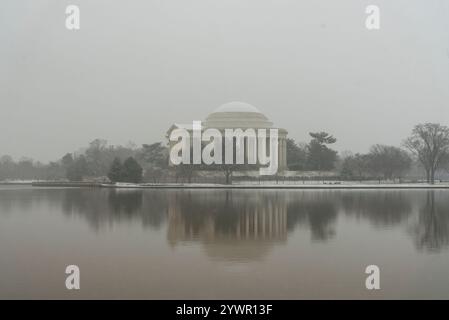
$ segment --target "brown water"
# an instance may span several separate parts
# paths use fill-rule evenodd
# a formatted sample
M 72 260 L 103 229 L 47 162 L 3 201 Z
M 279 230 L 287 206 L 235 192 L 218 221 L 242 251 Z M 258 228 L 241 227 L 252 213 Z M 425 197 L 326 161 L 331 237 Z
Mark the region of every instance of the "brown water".
M 247 190 L 117 190 L 95 189 L 43 189 L 28 187 L 0 187 L 0 298 L 63 298 L 211 299 L 218 298 L 228 299 L 373 298 L 449 298 L 449 190 L 365 190 L 361 191 L 341 190 Z M 72 264 L 78 265 L 81 272 L 81 290 L 69 292 L 65 286 L 65 267 Z M 381 290 L 369 291 L 365 288 L 365 267 L 371 264 L 379 265 Z

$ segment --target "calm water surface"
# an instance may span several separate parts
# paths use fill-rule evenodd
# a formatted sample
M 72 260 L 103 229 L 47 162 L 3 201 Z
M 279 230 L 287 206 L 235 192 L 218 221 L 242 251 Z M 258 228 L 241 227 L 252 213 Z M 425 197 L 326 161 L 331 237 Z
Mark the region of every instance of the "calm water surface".
M 208 299 L 221 298 L 225 299 L 374 298 L 449 298 L 449 190 L 359 190 L 279 190 L 128 190 L 4 187 L 0 188 L 0 298 L 65 298 Z M 381 290 L 374 292 L 365 290 L 365 267 L 370 264 L 379 265 L 381 272 Z M 65 266 L 77 264 L 81 271 L 81 291 L 68 291 L 65 287 Z

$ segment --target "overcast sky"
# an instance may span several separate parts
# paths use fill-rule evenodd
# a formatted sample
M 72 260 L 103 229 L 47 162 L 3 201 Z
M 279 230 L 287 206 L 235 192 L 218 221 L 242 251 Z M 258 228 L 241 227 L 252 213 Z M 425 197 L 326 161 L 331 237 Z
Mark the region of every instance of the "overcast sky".
M 326 130 L 337 137 L 336 149 L 364 152 L 374 143 L 399 145 L 417 123 L 431 121 L 449 125 L 449 0 L 374 0 L 368 1 L 302 0 L 178 0 L 106 1 L 3 0 L 0 12 L 0 155 L 9 154 L 16 158 L 27 156 L 43 161 L 59 159 L 63 154 L 79 149 L 95 138 L 107 139 L 111 144 L 126 144 L 129 140 L 139 144 L 164 140 L 165 132 L 173 122 L 187 122 L 204 119 L 208 114 L 223 103 L 236 100 L 253 104 L 268 116 L 276 125 L 288 129 L 290 137 L 307 142 L 309 131 Z M 81 12 L 81 30 L 71 32 L 65 28 L 65 7 L 69 4 L 79 5 Z M 381 12 L 381 30 L 370 31 L 365 28 L 365 7 L 370 4 L 379 5 Z

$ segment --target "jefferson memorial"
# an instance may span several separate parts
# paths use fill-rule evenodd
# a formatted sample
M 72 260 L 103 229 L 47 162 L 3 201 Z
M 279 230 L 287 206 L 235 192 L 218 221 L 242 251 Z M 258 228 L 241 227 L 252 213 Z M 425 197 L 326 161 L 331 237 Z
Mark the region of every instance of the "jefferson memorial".
M 247 103 L 234 101 L 224 104 L 208 115 L 202 123 L 202 130 L 213 128 L 223 131 L 226 129 L 240 129 L 245 130 L 251 128 L 256 130 L 259 129 L 278 129 L 278 171 L 281 172 L 287 168 L 286 147 L 287 147 L 286 141 L 287 133 L 286 129 L 274 127 L 272 122 L 254 106 Z M 169 137 L 171 132 L 176 129 L 183 129 L 192 130 L 192 124 L 188 125 L 176 123 L 171 126 L 167 132 L 167 137 Z M 172 147 L 173 143 L 170 143 L 170 147 Z

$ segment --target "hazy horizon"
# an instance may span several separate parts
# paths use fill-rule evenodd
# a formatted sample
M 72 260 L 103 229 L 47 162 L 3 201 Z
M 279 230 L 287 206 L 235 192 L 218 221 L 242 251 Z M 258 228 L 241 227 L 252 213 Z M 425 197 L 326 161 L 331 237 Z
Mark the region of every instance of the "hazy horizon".
M 5 0 L 0 15 L 0 104 L 1 115 L 0 156 L 8 154 L 17 159 L 24 156 L 45 162 L 61 158 L 65 153 L 76 151 L 98 137 L 116 145 L 133 141 L 138 145 L 165 140 L 165 133 L 172 123 L 202 120 L 218 106 L 231 101 L 243 101 L 254 105 L 279 127 L 287 129 L 289 137 L 299 141 L 309 141 L 309 131 L 327 131 L 338 139 L 334 149 L 365 153 L 373 143 L 399 145 L 417 123 L 434 122 L 449 125 L 449 2 L 443 0 L 419 1 L 347 1 L 343 3 L 332 1 L 271 1 L 267 0 L 211 2 L 206 0 L 188 1 L 65 1 L 35 0 L 21 1 Z M 71 32 L 65 28 L 65 7 L 70 4 L 79 5 L 81 12 L 81 30 Z M 379 5 L 381 14 L 381 30 L 370 31 L 365 28 L 365 7 L 370 4 Z

